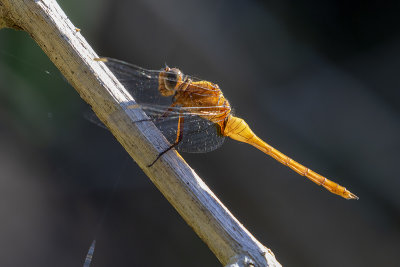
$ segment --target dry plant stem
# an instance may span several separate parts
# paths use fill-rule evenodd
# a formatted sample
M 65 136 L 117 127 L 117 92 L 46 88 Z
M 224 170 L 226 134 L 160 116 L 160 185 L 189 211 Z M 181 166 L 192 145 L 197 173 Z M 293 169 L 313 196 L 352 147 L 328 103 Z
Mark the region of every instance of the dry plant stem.
M 271 251 L 264 246 L 253 237 L 222 204 L 197 175 L 176 152 L 172 150 L 164 155 L 151 167 L 147 167 L 161 151 L 168 147 L 165 139 L 151 122 L 131 123 L 147 117 L 140 109 L 126 109 L 126 105 L 134 103 L 134 101 L 103 63 L 92 60 L 98 57 L 83 37 L 84 27 L 81 32 L 71 23 L 58 5 L 54 0 L 0 0 L 0 27 L 8 27 L 25 30 L 34 39 L 85 101 L 90 104 L 98 116 L 152 181 L 179 213 L 209 247 L 224 266 L 281 266 L 276 260 Z

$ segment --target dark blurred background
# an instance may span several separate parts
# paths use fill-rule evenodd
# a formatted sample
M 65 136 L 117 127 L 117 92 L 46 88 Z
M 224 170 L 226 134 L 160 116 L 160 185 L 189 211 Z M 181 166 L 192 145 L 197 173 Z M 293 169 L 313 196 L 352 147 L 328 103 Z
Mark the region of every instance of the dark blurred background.
M 186 73 L 218 83 L 235 109 L 235 114 L 245 119 L 257 134 L 267 142 L 312 169 L 345 186 L 361 198 L 357 201 L 347 201 L 330 193 L 248 145 L 229 140 L 221 149 L 205 154 L 183 154 L 185 158 L 222 201 L 261 243 L 272 249 L 283 266 L 396 266 L 400 249 L 400 181 L 398 171 L 400 143 L 399 99 L 400 95 L 400 43 L 399 2 L 353 1 L 228 1 L 86 0 L 59 1 L 60 5 L 99 55 L 114 57 L 151 69 L 160 69 L 166 63 L 180 68 Z M 216 258 L 157 190 L 110 133 L 86 120 L 83 115 L 88 108 L 27 33 L 2 28 L 0 37 L 0 266 L 82 266 L 90 245 L 95 238 L 97 243 L 91 266 L 221 266 Z

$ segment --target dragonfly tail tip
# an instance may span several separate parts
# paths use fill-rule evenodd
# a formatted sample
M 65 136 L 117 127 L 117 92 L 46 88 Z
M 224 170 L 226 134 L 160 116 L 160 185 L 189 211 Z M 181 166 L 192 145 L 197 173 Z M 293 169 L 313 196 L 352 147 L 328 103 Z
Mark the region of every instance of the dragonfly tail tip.
M 350 200 L 351 199 L 359 200 L 359 197 L 354 194 L 350 192 L 349 193 L 349 194 L 346 198 Z

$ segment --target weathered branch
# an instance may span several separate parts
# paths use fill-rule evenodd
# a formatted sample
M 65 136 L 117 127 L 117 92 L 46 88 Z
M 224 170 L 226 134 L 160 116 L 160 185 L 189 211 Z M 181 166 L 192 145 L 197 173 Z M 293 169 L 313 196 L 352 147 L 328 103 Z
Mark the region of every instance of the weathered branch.
M 180 214 L 210 248 L 224 266 L 281 266 L 276 260 L 272 252 L 256 240 L 223 205 L 191 168 L 186 163 L 176 151 L 171 151 L 165 154 L 151 167 L 147 167 L 161 151 L 168 147 L 165 139 L 151 122 L 131 123 L 146 117 L 140 109 L 126 109 L 126 105 L 134 101 L 114 76 L 103 63 L 94 61 L 97 55 L 54 0 L 0 0 L 0 27 L 9 27 L 17 29 L 22 29 L 29 33 L 85 101 L 90 104 L 98 116 L 157 187 Z

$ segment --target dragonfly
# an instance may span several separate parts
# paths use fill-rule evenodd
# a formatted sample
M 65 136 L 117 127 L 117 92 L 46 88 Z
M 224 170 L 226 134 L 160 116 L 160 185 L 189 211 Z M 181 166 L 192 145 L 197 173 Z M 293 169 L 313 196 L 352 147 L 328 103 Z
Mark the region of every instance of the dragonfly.
M 274 159 L 327 190 L 346 199 L 358 199 L 358 197 L 342 186 L 313 171 L 290 158 L 262 140 L 255 134 L 243 119 L 233 115 L 230 104 L 217 84 L 188 75 L 184 75 L 180 69 L 166 66 L 160 70 L 150 70 L 119 60 L 111 58 L 98 58 L 94 60 L 104 62 L 129 92 L 138 104 L 128 106 L 128 108 L 141 108 L 149 117 L 163 134 L 171 145 L 168 149 L 159 154 L 155 161 L 148 166 L 153 165 L 163 154 L 173 148 L 181 152 L 202 153 L 213 151 L 222 145 L 226 137 L 249 144 L 260 150 Z

